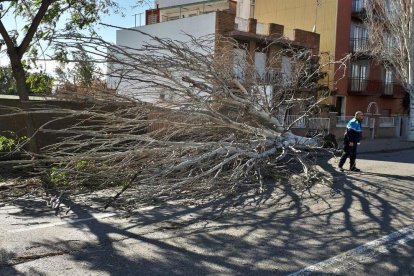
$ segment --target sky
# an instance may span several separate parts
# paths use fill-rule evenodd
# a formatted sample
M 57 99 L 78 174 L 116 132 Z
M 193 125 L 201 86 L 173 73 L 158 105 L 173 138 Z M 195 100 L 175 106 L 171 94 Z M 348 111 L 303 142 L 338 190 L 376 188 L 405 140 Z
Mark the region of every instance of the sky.
M 126 28 L 134 27 L 135 25 L 139 26 L 145 24 L 145 18 L 144 13 L 146 9 L 152 8 L 152 0 L 140 7 L 136 7 L 136 0 L 117 0 L 123 14 L 113 14 L 103 17 L 102 23 L 121 27 Z M 100 36 L 102 36 L 106 41 L 111 42 L 115 42 L 116 38 L 116 30 L 117 29 L 103 26 L 98 26 L 96 30 Z M 19 28 L 19 22 L 13 17 L 3 17 L 1 20 L 8 30 L 12 29 Z M 41 65 L 46 72 L 51 73 L 53 72 L 56 66 L 56 62 L 50 61 L 48 62 L 42 62 L 43 65 Z M 5 65 L 9 64 L 8 57 L 4 54 L 0 54 L 0 65 L 4 66 Z

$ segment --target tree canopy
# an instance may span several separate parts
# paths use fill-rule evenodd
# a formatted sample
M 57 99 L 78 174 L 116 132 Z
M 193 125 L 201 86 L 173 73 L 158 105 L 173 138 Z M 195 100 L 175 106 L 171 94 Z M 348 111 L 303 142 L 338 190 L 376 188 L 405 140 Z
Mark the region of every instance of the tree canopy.
M 41 72 L 27 72 L 26 83 L 30 89 L 30 95 L 50 95 L 52 92 L 54 82 L 54 78 L 48 74 L 44 72 L 40 71 Z M 0 66 L 0 94 L 6 94 L 15 95 L 17 94 L 16 87 L 16 82 L 13 77 L 12 70 L 10 66 Z

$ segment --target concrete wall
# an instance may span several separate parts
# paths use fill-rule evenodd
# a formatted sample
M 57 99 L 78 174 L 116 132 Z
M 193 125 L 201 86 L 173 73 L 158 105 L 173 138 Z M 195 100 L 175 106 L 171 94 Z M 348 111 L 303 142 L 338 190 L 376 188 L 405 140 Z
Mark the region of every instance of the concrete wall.
M 99 125 L 96 120 L 88 122 L 87 115 L 81 114 L 74 116 L 73 112 L 79 111 L 79 113 L 89 108 L 93 108 L 108 111 L 113 111 L 119 108 L 124 108 L 131 103 L 106 103 L 92 102 L 85 98 L 84 100 L 72 101 L 52 99 L 32 100 L 28 103 L 31 109 L 35 109 L 39 110 L 31 116 L 34 124 L 34 128 L 38 129 L 43 125 L 45 129 L 62 130 L 73 125 Z M 21 113 L 20 104 L 17 97 L 9 97 L 5 98 L 0 94 L 0 135 L 10 136 L 10 131 L 14 133 L 19 137 L 28 136 L 24 115 Z M 52 144 L 72 134 L 60 134 L 40 131 L 36 134 L 39 148 Z M 71 114 L 62 112 L 65 109 L 70 110 Z
M 14 132 L 19 137 L 28 136 L 27 132 L 25 120 L 19 109 L 19 100 L 17 98 L 2 98 L 0 95 L 0 134 L 7 136 L 8 131 Z M 63 108 L 66 109 L 78 110 L 80 111 L 86 108 L 89 104 L 86 102 L 75 102 L 52 100 L 39 100 L 30 102 L 30 108 L 55 109 Z M 41 113 L 35 113 L 33 116 L 34 128 L 37 129 L 54 119 L 59 118 L 62 114 L 50 112 L 43 112 Z M 45 146 L 62 139 L 65 135 L 57 135 L 48 133 L 48 134 L 40 132 L 36 134 L 39 142 L 38 146 L 41 147 Z M 48 124 L 47 128 L 56 129 L 63 129 L 74 123 L 72 120 L 67 119 L 64 119 Z
M 138 27 L 130 30 L 117 30 L 116 37 L 116 44 L 120 46 L 126 46 L 134 48 L 138 48 L 147 43 L 151 43 L 150 38 L 140 33 L 133 31 L 136 29 L 142 32 L 161 38 L 169 38 L 180 41 L 187 41 L 190 39 L 186 34 L 192 35 L 196 37 L 199 37 L 215 33 L 215 27 L 216 13 L 210 13 L 193 17 L 176 20 Z

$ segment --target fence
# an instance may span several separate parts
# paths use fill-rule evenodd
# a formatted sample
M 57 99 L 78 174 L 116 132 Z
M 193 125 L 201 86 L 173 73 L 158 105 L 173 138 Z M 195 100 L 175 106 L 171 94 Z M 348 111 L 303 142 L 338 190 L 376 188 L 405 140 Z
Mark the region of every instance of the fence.
M 336 113 L 330 113 L 329 118 L 309 118 L 298 115 L 279 116 L 278 118 L 285 128 L 293 123 L 292 130 L 296 135 L 307 135 L 312 132 L 319 133 L 333 133 L 338 139 L 343 136 L 343 134 L 348 122 L 354 117 L 352 116 L 336 116 Z M 362 125 L 364 139 L 384 138 L 395 137 L 403 137 L 406 127 L 401 122 L 401 117 L 380 117 L 376 115 L 367 114 L 364 119 Z
M 330 118 L 308 118 L 308 128 L 310 129 L 314 129 L 319 130 L 317 129 L 325 130 L 329 130 L 330 128 Z
M 292 128 L 307 128 L 313 130 L 329 130 L 330 123 L 330 119 L 328 118 L 311 118 L 305 117 L 301 115 L 288 115 L 286 116 L 281 115 L 277 116 L 277 118 L 282 124 L 285 127 L 292 125 Z
M 395 127 L 396 125 L 396 118 L 394 117 L 379 117 L 379 126 L 382 127 Z
M 352 116 L 337 116 L 336 119 L 336 127 L 346 127 L 347 123 L 354 117 Z M 367 127 L 369 126 L 369 122 L 368 118 L 364 120 L 362 124 L 363 127 Z

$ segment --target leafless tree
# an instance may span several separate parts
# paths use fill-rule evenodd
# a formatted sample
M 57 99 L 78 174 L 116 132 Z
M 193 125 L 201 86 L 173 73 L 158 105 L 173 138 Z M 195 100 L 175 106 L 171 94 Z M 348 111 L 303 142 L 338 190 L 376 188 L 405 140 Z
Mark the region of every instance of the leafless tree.
M 410 105 L 409 110 L 410 116 L 408 134 L 408 141 L 414 141 L 414 12 L 413 8 L 414 4 L 414 0 L 403 0 L 397 1 L 385 0 L 366 0 L 366 18 L 365 23 L 367 27 L 370 41 L 370 46 L 373 54 L 389 68 L 395 70 L 396 75 L 402 82 L 410 97 Z
M 60 189 L 79 187 L 103 188 L 112 185 L 123 185 L 124 189 L 134 187 L 136 200 L 143 201 L 178 199 L 194 199 L 264 188 L 265 182 L 298 175 L 298 184 L 306 188 L 316 181 L 325 181 L 314 165 L 315 153 L 320 149 L 318 139 L 294 135 L 291 130 L 294 125 L 318 113 L 318 103 L 324 99 L 318 83 L 324 67 L 333 64 L 328 58 L 326 64 L 320 64 L 321 57 L 304 48 L 294 47 L 282 39 L 268 45 L 263 51 L 267 51 L 277 44 L 279 50 L 273 51 L 265 72 L 258 72 L 248 54 L 242 60 L 236 57 L 238 51 L 247 51 L 231 38 L 212 36 L 197 38 L 190 36 L 187 42 L 162 39 L 145 34 L 149 42 L 140 48 L 131 48 L 107 44 L 99 38 L 86 38 L 81 36 L 57 37 L 56 41 L 62 39 L 64 47 L 81 48 L 110 63 L 109 75 L 119 84 L 116 96 L 105 97 L 101 95 L 87 108 L 81 110 L 63 109 L 54 109 L 54 119 L 41 126 L 38 132 L 64 136 L 56 143 L 43 148 L 34 165 L 41 170 L 47 169 L 50 176 L 60 184 Z M 281 72 L 280 65 L 281 57 L 289 57 L 291 72 Z M 288 109 L 301 115 L 294 121 L 286 122 Z M 67 121 L 77 122 L 66 127 L 60 127 Z M 106 45 L 110 51 L 102 49 L 96 45 Z

